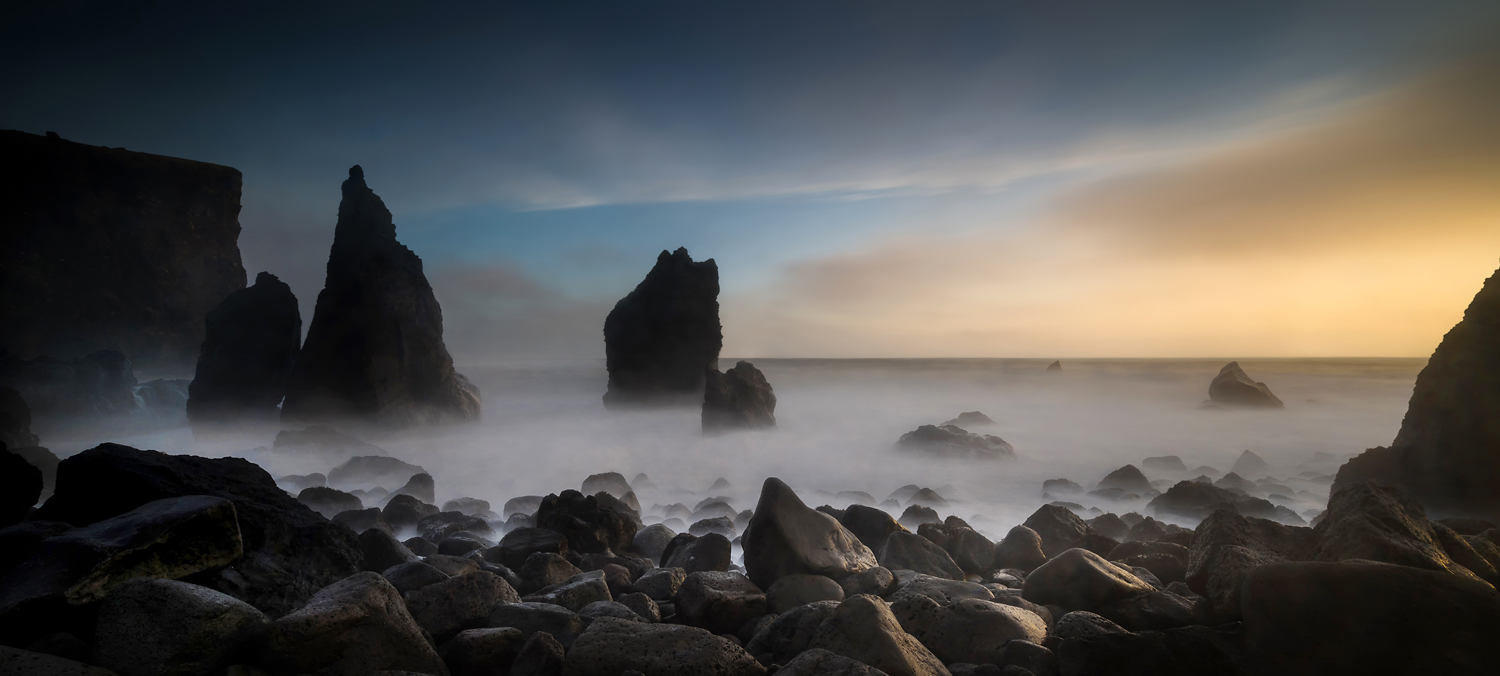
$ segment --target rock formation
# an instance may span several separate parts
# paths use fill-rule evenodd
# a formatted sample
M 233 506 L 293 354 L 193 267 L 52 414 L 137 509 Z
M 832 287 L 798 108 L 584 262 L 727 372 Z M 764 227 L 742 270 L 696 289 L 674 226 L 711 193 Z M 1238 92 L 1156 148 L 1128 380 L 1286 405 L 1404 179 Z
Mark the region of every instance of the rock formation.
M 415 254 L 397 241 L 392 216 L 378 196 L 366 185 L 362 169 L 356 165 L 342 186 L 343 193 L 324 289 L 320 292 L 313 319 L 289 383 L 282 411 L 282 421 L 297 422 L 349 419 L 386 427 L 404 427 L 474 421 L 480 416 L 480 392 L 456 371 L 442 339 L 442 313 Z
M 1211 402 L 1220 405 L 1253 408 L 1284 408 L 1283 402 L 1273 394 L 1264 383 L 1255 381 L 1248 376 L 1236 362 L 1230 362 L 1222 368 L 1218 375 L 1211 382 L 1209 392 Z
M 23 361 L 10 353 L 0 354 L 0 383 L 19 391 L 26 401 L 33 416 L 38 419 L 69 419 L 83 417 L 93 418 L 128 415 L 138 407 L 132 390 L 138 384 L 131 363 L 122 352 L 102 350 L 66 362 L 46 355 Z
M 270 273 L 260 272 L 253 286 L 233 292 L 206 315 L 206 335 L 199 354 L 195 378 L 190 386 L 186 414 L 194 425 L 240 420 L 275 420 L 300 348 L 302 324 L 297 302 L 289 286 Z
M 1047 366 L 1046 371 L 1051 372 L 1057 372 L 1062 370 L 1062 366 L 1060 360 L 1056 360 Z
M 982 460 L 1009 459 L 1015 457 L 1014 448 L 999 436 L 973 434 L 957 426 L 948 425 L 940 427 L 932 425 L 920 425 L 917 430 L 903 434 L 898 441 L 898 448 L 910 451 L 917 451 L 943 457 Z
M 996 424 L 994 420 L 981 412 L 977 411 L 971 411 L 969 412 L 964 412 L 955 418 L 942 423 L 942 426 L 957 426 L 966 429 L 979 426 L 992 426 Z
M 776 423 L 774 415 L 776 400 L 774 392 L 762 373 L 749 362 L 740 360 L 734 367 L 723 373 L 711 368 L 705 371 L 705 387 L 702 414 L 702 428 L 705 433 L 714 433 L 737 429 L 774 427 Z
M 101 148 L 14 131 L 0 131 L 0 289 L 0 347 L 28 360 L 47 354 L 64 362 L 102 350 L 119 351 L 138 366 L 187 373 L 204 335 L 202 317 L 228 294 L 246 285 L 238 247 L 241 173 L 233 168 L 118 149 Z
M 723 342 L 717 300 L 719 289 L 717 264 L 711 259 L 695 263 L 684 247 L 671 253 L 662 250 L 654 267 L 636 288 L 617 303 L 605 320 L 604 333 L 609 382 L 604 402 L 607 407 L 647 404 L 696 403 L 703 391 L 705 372 L 717 368 L 717 358 Z
M 1447 333 L 1419 375 L 1401 428 L 1390 447 L 1373 447 L 1340 467 L 1333 491 L 1367 478 L 1398 484 L 1412 492 L 1434 516 L 1475 516 L 1495 520 L 1500 514 L 1500 423 L 1500 301 L 1500 273 L 1490 277 L 1468 307 L 1462 320 Z

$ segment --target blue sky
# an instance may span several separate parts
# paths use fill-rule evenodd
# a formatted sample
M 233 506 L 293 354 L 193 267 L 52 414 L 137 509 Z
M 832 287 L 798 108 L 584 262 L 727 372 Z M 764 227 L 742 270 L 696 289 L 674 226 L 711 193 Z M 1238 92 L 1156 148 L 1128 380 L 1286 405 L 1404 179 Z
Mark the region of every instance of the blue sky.
M 992 312 L 972 326 L 944 319 L 929 333 L 891 329 L 925 321 L 873 285 L 847 291 L 877 324 L 827 322 L 840 308 L 782 308 L 790 279 L 820 279 L 820 292 L 858 279 L 803 273 L 898 247 L 925 254 L 1004 240 L 1003 252 L 1027 245 L 1036 261 L 1071 245 L 1053 214 L 1093 186 L 1319 127 L 1338 129 L 1341 120 L 1495 42 L 1500 9 L 1494 2 L 954 2 L 256 3 L 82 3 L 30 9 L 0 34 L 8 81 L 0 109 L 2 127 L 234 166 L 245 173 L 241 246 L 248 269 L 276 272 L 293 285 L 309 321 L 336 215 L 339 183 L 356 162 L 395 214 L 400 239 L 422 256 L 445 311 L 454 351 L 467 359 L 599 355 L 602 314 L 640 279 L 660 249 L 681 247 L 719 262 L 723 278 L 727 351 L 784 356 L 1028 356 L 1064 344 L 1069 354 L 1161 356 L 1235 348 L 1263 353 L 1420 352 L 1424 333 L 1387 344 L 1339 343 L 1357 324 L 1285 329 L 1272 340 L 1187 342 L 1160 332 L 1127 341 L 1075 341 L 1078 326 L 1000 326 L 1004 298 L 979 298 Z M 936 292 L 925 301 L 958 309 L 975 304 L 973 285 Z M 887 282 L 920 287 L 935 275 L 888 266 Z M 1019 289 L 1051 293 L 1064 285 L 1038 271 Z M 1112 287 L 1143 278 L 1138 268 L 1097 284 Z M 1459 288 L 1482 270 L 1468 260 Z

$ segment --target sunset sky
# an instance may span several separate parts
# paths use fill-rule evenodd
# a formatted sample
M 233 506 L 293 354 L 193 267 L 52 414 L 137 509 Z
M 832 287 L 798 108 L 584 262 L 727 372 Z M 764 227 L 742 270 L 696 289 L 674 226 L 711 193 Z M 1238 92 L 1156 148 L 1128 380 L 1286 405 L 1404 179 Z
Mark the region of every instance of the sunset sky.
M 603 316 L 647 272 L 658 251 L 683 246 L 721 266 L 724 355 L 795 357 L 1090 357 L 1427 356 L 1500 261 L 1500 6 L 1492 0 L 1249 2 L 693 2 L 580 3 L 317 3 L 53 3 L 0 26 L 0 58 L 10 66 L 0 105 L 0 127 L 222 164 L 244 172 L 241 248 L 249 275 L 267 269 L 291 283 L 310 321 L 348 166 L 358 164 L 395 215 L 399 238 L 422 257 L 445 314 L 449 346 L 461 364 L 513 358 L 602 357 Z

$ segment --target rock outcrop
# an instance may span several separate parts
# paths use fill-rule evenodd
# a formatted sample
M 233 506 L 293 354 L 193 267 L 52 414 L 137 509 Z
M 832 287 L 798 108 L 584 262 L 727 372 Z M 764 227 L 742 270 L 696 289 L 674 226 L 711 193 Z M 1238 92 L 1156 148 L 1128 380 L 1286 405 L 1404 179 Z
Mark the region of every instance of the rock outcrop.
M 987 460 L 1010 459 L 1015 457 L 1013 446 L 998 436 L 974 434 L 954 425 L 937 426 L 921 425 L 916 430 L 903 434 L 898 441 L 898 448 L 943 457 L 974 460 Z
M 1493 520 L 1500 519 L 1500 459 L 1500 427 L 1495 421 L 1500 419 L 1500 332 L 1500 272 L 1490 277 L 1472 301 L 1461 320 L 1445 336 L 1417 378 L 1407 412 L 1397 436 L 1389 447 L 1375 447 L 1342 465 L 1333 486 L 1335 491 L 1364 478 L 1399 484 L 1413 494 L 1435 517 L 1474 516 Z
M 181 159 L 72 143 L 50 134 L 46 137 L 0 130 L 0 289 L 0 347 L 26 360 L 45 355 L 67 361 L 101 350 L 117 350 L 137 365 L 165 371 L 189 372 L 205 333 L 202 318 L 228 294 L 245 286 L 246 278 L 238 247 L 241 173 L 233 168 Z
M 186 411 L 190 422 L 197 426 L 243 420 L 275 420 L 300 348 L 302 323 L 296 299 L 289 286 L 270 273 L 260 272 L 252 286 L 233 292 L 205 316 L 206 335 L 200 350 L 195 376 L 190 386 Z
M 705 372 L 715 369 L 723 341 L 717 299 L 719 287 L 717 264 L 711 259 L 695 263 L 684 247 L 671 253 L 662 250 L 654 267 L 637 287 L 617 303 L 607 317 L 604 326 L 608 389 L 602 400 L 607 407 L 661 404 L 695 404 L 703 399 Z
M 102 350 L 66 361 L 45 355 L 25 361 L 10 353 L 0 352 L 0 383 L 20 392 L 34 418 L 69 421 L 73 419 L 127 416 L 136 410 L 138 405 L 133 393 L 137 383 L 130 360 L 120 351 Z
M 1230 362 L 1222 368 L 1218 375 L 1212 380 L 1209 389 L 1210 401 L 1220 405 L 1253 408 L 1284 408 L 1283 402 L 1272 393 L 1265 383 L 1255 381 L 1244 372 L 1237 362 Z
M 789 486 L 772 476 L 765 481 L 753 516 L 742 539 L 745 553 L 744 564 L 750 580 L 763 589 L 768 588 L 778 579 L 786 575 L 803 574 L 823 575 L 835 579 L 876 566 L 877 562 L 873 553 L 833 517 L 807 507 Z
M 380 198 L 366 185 L 362 169 L 356 165 L 342 187 L 343 194 L 323 291 L 319 294 L 315 313 L 287 389 L 281 420 L 290 423 L 350 419 L 384 427 L 406 427 L 474 421 L 480 416 L 480 396 L 478 390 L 456 371 L 442 338 L 442 314 L 416 254 L 398 242 L 392 217 Z
M 776 397 L 771 387 L 760 370 L 747 361 L 738 361 L 734 368 L 721 373 L 711 368 L 706 370 L 702 416 L 702 430 L 709 434 L 739 429 L 775 427 L 775 415 Z

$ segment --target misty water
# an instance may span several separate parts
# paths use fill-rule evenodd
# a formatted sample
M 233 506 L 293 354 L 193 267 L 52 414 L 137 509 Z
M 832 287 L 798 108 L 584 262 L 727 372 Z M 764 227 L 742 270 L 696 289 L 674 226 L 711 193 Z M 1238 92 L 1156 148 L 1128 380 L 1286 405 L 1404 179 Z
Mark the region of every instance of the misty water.
M 1066 477 L 1089 489 L 1109 471 L 1149 456 L 1178 455 L 1190 469 L 1205 464 L 1227 473 L 1242 450 L 1251 450 L 1272 464 L 1279 482 L 1299 492 L 1287 505 L 1299 513 L 1323 508 L 1328 483 L 1298 477 L 1331 474 L 1346 457 L 1395 437 L 1423 359 L 1340 359 L 1240 360 L 1250 376 L 1265 382 L 1287 404 L 1286 410 L 1216 410 L 1203 408 L 1209 382 L 1226 360 L 1069 360 L 1061 372 L 1047 373 L 1045 360 L 968 359 L 912 360 L 756 359 L 778 396 L 776 429 L 704 437 L 694 408 L 609 413 L 599 401 L 607 378 L 602 360 L 539 362 L 462 369 L 484 392 L 485 419 L 474 426 L 382 436 L 368 429 L 351 433 L 429 471 L 436 480 L 438 504 L 461 495 L 489 500 L 497 513 L 508 498 L 577 489 L 589 474 L 616 470 L 629 479 L 645 472 L 657 487 L 637 490 L 649 524 L 654 506 L 681 502 L 692 508 L 705 497 L 725 496 L 736 510 L 752 509 L 763 478 L 776 475 L 791 484 L 809 505 L 834 504 L 837 491 L 864 491 L 880 501 L 905 484 L 934 488 L 953 504 L 938 514 L 957 514 L 990 538 L 998 538 L 1041 505 L 1043 480 Z M 272 451 L 273 427 L 230 438 L 197 439 L 185 428 L 136 437 L 55 439 L 54 450 L 65 457 L 106 439 L 171 453 L 248 457 L 276 476 L 329 471 L 330 458 Z M 974 409 L 991 416 L 997 425 L 970 430 L 1000 436 L 1015 445 L 1016 460 L 986 462 L 942 460 L 895 449 L 895 440 L 922 424 L 937 424 Z M 1069 500 L 1120 514 L 1143 509 L 1146 501 L 1109 502 L 1084 495 Z M 707 491 L 720 476 L 732 484 L 729 490 Z M 1190 479 L 1147 472 L 1150 479 Z

